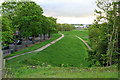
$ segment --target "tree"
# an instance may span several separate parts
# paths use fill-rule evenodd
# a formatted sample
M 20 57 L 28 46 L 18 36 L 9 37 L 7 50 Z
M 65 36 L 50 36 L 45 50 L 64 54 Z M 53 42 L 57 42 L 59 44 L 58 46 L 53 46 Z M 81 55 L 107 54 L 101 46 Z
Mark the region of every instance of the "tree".
M 118 53 L 118 36 L 117 38 L 118 34 L 118 18 L 119 20 L 117 13 L 117 11 L 118 7 L 117 9 L 118 2 L 110 2 L 109 0 L 107 1 L 102 0 L 100 1 L 98 0 L 97 3 L 98 8 L 102 9 L 100 10 L 102 11 L 95 10 L 95 11 L 98 15 L 97 19 L 95 20 L 93 25 L 89 28 L 89 37 L 92 45 L 93 51 L 94 52 L 90 54 L 90 56 L 94 63 L 97 62 L 101 63 L 99 64 L 102 65 L 106 66 L 110 65 L 111 66 L 113 64 L 118 63 L 117 58 L 116 60 Z
M 5 17 L 8 17 L 3 15 L 2 16 L 2 43 L 4 47 L 8 46 L 8 43 L 12 43 L 13 37 L 12 32 L 13 34 L 13 32 L 10 27 L 9 24 L 9 19 Z
M 18 23 L 15 25 L 18 26 L 19 30 L 20 32 L 21 30 L 21 35 L 26 37 L 26 46 L 28 46 L 28 37 L 31 36 L 33 37 L 33 44 L 34 42 L 34 36 L 39 34 L 39 30 L 41 30 L 39 28 L 41 24 L 42 23 L 40 23 L 43 11 L 41 7 L 35 3 L 33 2 L 22 2 L 18 3 L 21 4 L 15 9 L 15 13 L 16 15 L 14 17 L 14 23 Z
M 5 15 L 6 17 L 9 21 L 9 26 L 13 32 L 16 33 L 16 28 L 14 28 L 14 25 L 12 23 L 13 17 L 15 14 L 14 15 L 14 10 L 17 5 L 17 4 L 18 3 L 14 2 L 9 1 L 9 2 L 6 1 L 2 3 L 2 15 Z M 15 33 L 14 37 L 15 44 L 14 51 L 16 51 L 17 47 L 17 39 L 16 35 Z
M 29 2 L 25 1 L 27 2 L 22 2 L 22 0 L 21 0 L 17 2 L 10 2 L 11 0 L 8 2 L 3 2 L 2 5 L 2 11 L 3 15 L 5 15 L 6 16 L 5 21 L 6 26 L 7 24 L 7 28 L 9 31 L 9 36 L 13 36 L 10 34 L 14 33 L 15 34 L 13 40 L 14 38 L 15 44 L 14 51 L 18 50 L 17 49 L 17 40 L 21 38 L 22 37 L 26 38 L 26 48 L 28 45 L 28 38 L 30 37 L 34 38 L 32 40 L 33 44 L 35 41 L 35 36 L 40 35 L 38 34 L 42 35 L 43 33 L 44 37 L 45 40 L 45 34 L 47 34 L 48 32 L 49 36 L 47 37 L 50 37 L 50 34 L 53 32 L 58 32 L 58 26 L 56 22 L 57 19 L 53 18 L 54 17 L 49 17 L 49 18 L 43 15 L 42 16 L 43 12 L 43 11 L 41 7 L 34 2 L 32 1 Z M 7 41 L 8 41 L 7 37 L 3 36 L 3 39 Z M 16 31 L 20 32 L 19 33 L 19 35 L 16 35 Z M 6 33 L 2 33 L 5 35 L 7 35 L 7 32 L 4 32 Z M 40 38 L 41 40 L 41 35 Z M 4 26 L 3 28 L 5 28 Z
M 48 38 L 50 38 L 51 31 L 52 32 L 57 32 L 58 28 L 56 21 L 58 19 L 56 19 L 52 17 L 48 17 L 49 24 L 47 25 L 49 25 L 48 30 Z
M 47 17 L 43 15 L 42 18 L 42 25 L 41 23 L 42 27 L 43 38 L 45 41 L 45 34 L 49 33 L 48 32 L 48 25 L 49 23 Z
M 62 31 L 69 31 L 76 28 L 75 27 L 74 25 L 66 24 L 59 24 L 59 30 Z

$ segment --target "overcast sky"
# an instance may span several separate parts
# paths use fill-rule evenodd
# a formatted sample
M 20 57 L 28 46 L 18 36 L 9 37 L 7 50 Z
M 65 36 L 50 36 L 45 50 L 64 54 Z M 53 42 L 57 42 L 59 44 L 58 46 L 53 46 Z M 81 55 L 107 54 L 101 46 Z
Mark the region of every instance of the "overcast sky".
M 94 20 L 96 17 L 94 15 L 94 11 L 96 7 L 95 1 L 97 0 L 32 0 L 34 1 L 43 8 L 44 12 L 44 15 L 48 17 L 49 16 L 53 16 L 51 17 L 57 18 L 57 23 L 62 23 L 77 24 L 92 24 Z M 0 0 L 1 3 L 4 0 Z
M 92 24 L 95 18 L 94 14 L 94 10 L 96 7 L 95 1 L 97 0 L 32 0 L 34 1 L 43 8 L 44 12 L 44 15 L 48 16 L 52 16 L 58 19 L 57 21 L 58 23 L 62 23 L 77 24 Z

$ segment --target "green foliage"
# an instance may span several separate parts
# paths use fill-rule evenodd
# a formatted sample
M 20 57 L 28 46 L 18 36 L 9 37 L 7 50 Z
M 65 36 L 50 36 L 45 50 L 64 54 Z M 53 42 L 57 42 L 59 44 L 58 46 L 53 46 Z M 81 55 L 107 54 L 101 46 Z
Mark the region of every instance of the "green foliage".
M 6 62 L 6 66 L 7 72 L 5 76 L 3 77 L 8 78 L 12 77 L 11 76 L 15 78 L 57 78 L 55 77 L 60 78 L 116 78 L 118 77 L 117 66 L 110 67 L 89 67 L 88 69 L 89 62 L 85 60 L 85 57 L 87 57 L 87 52 L 86 47 L 80 40 L 75 37 L 75 35 L 79 36 L 84 39 L 87 40 L 85 37 L 88 35 L 88 31 L 84 30 L 86 31 L 62 31 L 61 34 L 62 32 L 65 36 L 65 37 L 56 43 L 52 45 L 46 49 L 40 52 L 34 53 L 26 54 L 22 56 L 17 57 Z M 38 48 L 42 46 L 41 45 L 50 43 L 47 41 L 48 43 L 43 42 L 43 44 L 39 44 L 30 48 L 27 49 L 29 50 L 33 50 L 33 47 L 35 50 L 36 46 Z M 52 38 L 57 37 L 54 39 L 58 38 L 59 34 Z M 22 51 L 19 51 L 19 53 L 22 53 Z M 99 65 L 99 61 L 97 64 Z M 77 67 L 74 66 L 77 65 Z M 26 49 L 25 51 L 27 51 Z M 60 65 L 61 63 L 61 67 Z M 58 66 L 60 67 L 57 67 Z
M 48 23 L 49 27 L 49 33 L 52 32 L 58 32 L 58 30 L 57 19 L 52 17 L 48 17 L 49 25 Z
M 72 31 L 70 30 L 75 29 L 75 26 L 74 25 L 66 24 L 59 24 L 59 31 Z
M 92 46 L 93 51 L 89 51 L 89 56 L 88 60 L 92 60 L 93 61 L 92 65 L 94 65 L 94 64 L 98 66 L 99 63 L 99 66 L 106 66 L 114 64 L 116 64 L 118 61 L 114 59 L 117 58 L 118 52 L 117 53 L 118 47 L 118 37 L 117 39 L 118 31 L 117 33 L 118 27 L 118 16 L 116 14 L 117 6 L 116 8 L 117 4 L 115 2 L 111 2 L 108 0 L 109 2 L 109 3 L 103 0 L 99 1 L 99 0 L 97 2 L 98 9 L 99 8 L 102 10 L 100 11 L 95 10 L 95 12 L 99 15 L 96 20 L 95 19 L 93 26 L 92 24 L 90 28 L 89 26 L 89 36 L 90 42 Z
M 20 5 L 17 6 L 15 10 L 15 16 L 13 18 L 13 25 L 14 23 L 17 27 L 18 26 L 19 31 L 21 31 L 21 34 L 25 36 L 26 37 L 38 35 L 41 28 L 40 29 L 41 25 L 41 19 L 43 11 L 41 7 L 40 9 L 40 5 L 39 7 L 36 3 L 32 2 L 27 2 L 23 3 L 20 4 L 19 2 Z
M 43 13 L 43 9 L 38 5 L 34 2 L 32 1 L 23 1 L 25 2 L 20 1 L 16 2 L 6 1 L 2 3 L 2 13 L 3 15 L 1 16 L 5 15 L 7 20 L 4 23 L 3 30 L 6 28 L 10 29 L 9 30 L 9 32 L 6 32 L 4 30 L 3 34 L 3 41 L 8 41 L 8 43 L 10 39 L 6 39 L 10 37 L 12 38 L 14 36 L 11 36 L 11 32 L 14 33 L 12 32 L 16 33 L 16 31 L 19 31 L 20 33 L 17 37 L 15 33 L 15 35 L 13 40 L 15 41 L 15 50 L 17 47 L 17 39 L 22 37 L 26 38 L 26 47 L 28 42 L 28 37 L 33 37 L 34 40 L 34 36 L 45 34 L 49 34 L 49 39 L 50 37 L 50 33 L 53 32 L 58 32 L 58 26 L 56 22 L 57 19 L 56 19 L 52 17 L 47 18 L 47 17 L 42 15 Z M 9 33 L 9 37 L 5 37 L 8 35 Z M 5 26 L 7 27 L 4 27 Z
M 83 28 L 83 30 L 88 30 L 88 28 Z
M 4 77 L 4 78 L 8 78 L 12 77 L 17 78 L 91 78 L 91 79 L 88 80 L 93 80 L 92 78 L 97 78 L 99 80 L 101 80 L 102 77 L 102 80 L 112 80 L 109 78 L 118 78 L 118 75 L 117 66 L 115 65 L 111 67 L 99 67 L 83 68 L 67 67 L 52 67 L 51 65 L 47 65 L 47 67 L 44 62 L 43 64 L 45 65 L 41 66 L 29 66 L 23 65 L 25 66 L 19 66 L 19 69 L 18 67 L 14 68 L 13 67 L 11 68 L 9 67 L 8 69 L 8 67 L 5 69 L 7 72 L 5 76 Z M 77 80 L 79 79 L 74 79 Z
M 13 31 L 11 29 L 9 25 L 10 23 L 9 24 L 9 20 L 10 19 L 6 18 L 6 16 L 2 16 L 2 43 L 4 47 L 7 47 L 9 45 L 5 43 L 7 42 L 8 43 L 12 43 L 13 35 L 12 36 Z

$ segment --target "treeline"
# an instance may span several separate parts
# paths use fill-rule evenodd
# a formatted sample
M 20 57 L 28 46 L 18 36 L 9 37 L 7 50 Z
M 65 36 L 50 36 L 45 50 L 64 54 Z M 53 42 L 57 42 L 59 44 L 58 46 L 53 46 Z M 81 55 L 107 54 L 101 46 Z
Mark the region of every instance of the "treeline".
M 74 27 L 76 26 L 69 24 L 58 24 L 59 26 L 59 31 L 69 31 L 76 28 Z
M 1 15 L 2 21 L 2 44 L 7 45 L 6 42 L 9 43 L 13 43 L 11 42 L 15 41 L 15 51 L 17 48 L 17 40 L 22 37 L 26 39 L 26 48 L 28 45 L 28 38 L 31 37 L 33 38 L 33 42 L 34 44 L 34 40 L 35 36 L 40 35 L 40 40 L 41 38 L 41 36 L 44 35 L 44 39 L 45 39 L 45 35 L 48 34 L 48 38 L 50 38 L 50 34 L 53 32 L 58 32 L 58 24 L 56 22 L 57 19 L 52 17 L 47 17 L 43 15 L 43 9 L 38 5 L 34 2 L 33 1 L 27 2 L 19 2 L 21 1 L 16 2 L 12 2 L 8 1 L 10 2 L 3 2 L 2 5 L 2 17 Z M 18 31 L 18 33 L 15 32 Z
M 120 34 L 120 29 L 118 29 L 120 26 L 120 1 L 118 2 L 110 2 L 110 0 L 107 1 L 103 0 L 97 0 L 97 6 L 100 10 L 101 11 L 95 10 L 97 17 L 97 18 L 94 22 L 94 24 L 90 27 L 89 28 L 89 38 L 92 45 L 92 49 L 94 50 L 90 51 L 89 52 L 89 56 L 88 60 L 91 60 L 93 62 L 92 65 L 103 66 L 110 66 L 114 64 L 117 64 L 118 62 L 119 48 L 120 44 L 117 43 L 120 42 L 120 37 L 118 37 Z

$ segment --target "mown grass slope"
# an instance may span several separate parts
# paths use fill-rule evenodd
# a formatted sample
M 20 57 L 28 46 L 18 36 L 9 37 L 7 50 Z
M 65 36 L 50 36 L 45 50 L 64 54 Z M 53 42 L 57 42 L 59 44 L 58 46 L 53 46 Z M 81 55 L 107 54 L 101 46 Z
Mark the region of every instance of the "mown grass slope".
M 81 37 L 85 42 L 86 40 L 86 42 L 90 47 L 91 45 L 89 40 L 88 31 L 89 30 L 75 30 L 73 31 L 63 31 L 63 33 L 67 35 L 67 34 L 76 36 Z
M 24 56 L 17 57 L 13 59 L 6 62 L 6 67 L 8 67 L 8 72 L 7 77 L 14 76 L 12 77 L 27 78 L 64 78 L 117 78 L 118 76 L 117 67 L 115 66 L 111 67 L 113 68 L 105 67 L 94 67 L 88 68 L 90 61 L 87 61 L 86 59 L 88 55 L 87 50 L 88 50 L 84 43 L 77 38 L 76 39 L 75 35 L 79 36 L 85 40 L 89 40 L 85 38 L 83 38 L 87 36 L 87 31 L 70 31 L 66 32 L 68 31 L 64 32 L 60 32 L 62 33 L 66 36 L 54 44 L 52 45 L 40 52 L 36 52 L 24 55 Z M 81 35 L 82 34 L 84 35 Z M 14 74 L 11 74 L 12 73 Z
M 60 34 L 52 34 L 52 36 L 51 34 L 52 38 L 43 42 L 36 44 L 30 47 L 28 47 L 26 48 L 16 52 L 10 55 L 4 57 L 6 58 L 14 56 L 20 54 L 27 52 L 28 52 L 39 49 L 40 47 L 41 49 L 41 47 L 46 45 L 54 40 L 55 40 L 61 36 Z
M 82 38 L 83 40 L 88 41 L 89 41 L 88 34 L 88 30 L 75 30 L 71 31 L 62 31 L 63 34 L 68 35 L 68 34 L 71 35 L 75 36 L 76 35 Z
M 88 66 L 88 62 L 85 60 L 87 57 L 87 51 L 85 46 L 80 40 L 73 36 L 69 35 L 65 35 L 65 37 L 56 43 L 52 45 L 44 50 L 40 52 L 37 52 L 36 55 L 34 55 L 26 59 L 23 59 L 22 62 L 23 63 L 30 65 L 41 65 L 42 63 L 46 63 L 51 65 L 54 66 L 60 66 L 62 65 L 67 66 L 71 66 L 76 67 L 83 66 L 87 67 Z
M 65 37 L 61 39 L 61 40 L 50 46 L 42 51 L 34 53 L 29 54 L 24 56 L 19 57 L 9 61 L 8 63 L 15 63 L 15 64 L 17 63 L 13 61 L 16 59 L 22 66 L 22 64 L 33 65 L 42 65 L 43 63 L 48 64 L 54 66 L 60 66 L 62 65 L 67 67 L 68 66 L 77 67 L 81 66 L 84 67 L 88 67 L 89 63 L 90 62 L 86 61 L 87 55 L 88 55 L 87 50 L 87 48 L 82 41 L 81 41 L 73 35 L 72 35 L 67 32 L 62 32 L 65 36 Z M 24 57 L 26 58 L 23 58 Z

